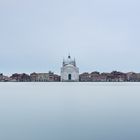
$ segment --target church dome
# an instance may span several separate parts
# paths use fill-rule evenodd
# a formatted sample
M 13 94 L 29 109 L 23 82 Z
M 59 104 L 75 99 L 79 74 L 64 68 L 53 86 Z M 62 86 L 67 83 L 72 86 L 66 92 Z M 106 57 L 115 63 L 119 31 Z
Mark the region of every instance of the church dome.
M 70 54 L 66 60 L 63 60 L 63 66 L 70 65 L 76 66 L 75 60 L 76 59 L 72 60 Z

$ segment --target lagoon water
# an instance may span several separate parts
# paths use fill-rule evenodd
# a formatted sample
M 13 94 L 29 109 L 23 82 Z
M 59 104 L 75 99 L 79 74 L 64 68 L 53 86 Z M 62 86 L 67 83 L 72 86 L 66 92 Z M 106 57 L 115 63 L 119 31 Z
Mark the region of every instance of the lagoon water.
M 140 83 L 0 83 L 0 140 L 140 140 Z

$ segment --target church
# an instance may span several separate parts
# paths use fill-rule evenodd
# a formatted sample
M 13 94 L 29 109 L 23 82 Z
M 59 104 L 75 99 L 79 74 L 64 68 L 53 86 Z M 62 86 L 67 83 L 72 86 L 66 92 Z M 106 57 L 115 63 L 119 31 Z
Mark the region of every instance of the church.
M 71 59 L 71 58 L 70 54 L 66 60 L 64 59 L 63 58 L 63 62 L 61 70 L 61 81 L 64 82 L 78 82 L 79 80 L 79 69 L 76 65 L 76 63 L 75 59 Z

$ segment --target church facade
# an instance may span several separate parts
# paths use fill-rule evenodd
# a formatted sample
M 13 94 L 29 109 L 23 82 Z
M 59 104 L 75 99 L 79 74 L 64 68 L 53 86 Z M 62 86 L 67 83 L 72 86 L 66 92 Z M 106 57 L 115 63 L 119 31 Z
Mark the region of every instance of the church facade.
M 75 59 L 73 60 L 72 61 L 70 54 L 66 60 L 63 60 L 63 62 L 61 70 L 61 81 L 64 82 L 78 82 L 79 80 L 79 69 L 76 65 L 76 63 Z

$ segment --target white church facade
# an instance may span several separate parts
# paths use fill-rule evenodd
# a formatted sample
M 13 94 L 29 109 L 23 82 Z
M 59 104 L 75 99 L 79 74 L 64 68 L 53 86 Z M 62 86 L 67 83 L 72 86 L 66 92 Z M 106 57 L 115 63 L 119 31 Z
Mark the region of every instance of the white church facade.
M 66 60 L 63 60 L 63 62 L 61 70 L 61 81 L 64 82 L 78 82 L 79 80 L 79 69 L 76 65 L 76 62 L 74 58 L 72 61 L 70 54 Z

